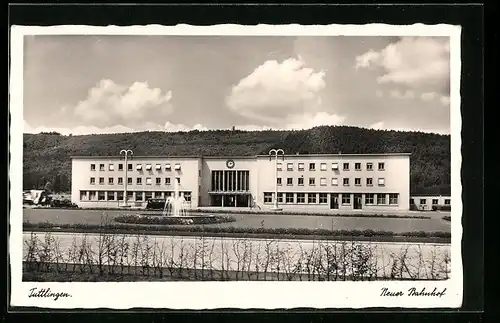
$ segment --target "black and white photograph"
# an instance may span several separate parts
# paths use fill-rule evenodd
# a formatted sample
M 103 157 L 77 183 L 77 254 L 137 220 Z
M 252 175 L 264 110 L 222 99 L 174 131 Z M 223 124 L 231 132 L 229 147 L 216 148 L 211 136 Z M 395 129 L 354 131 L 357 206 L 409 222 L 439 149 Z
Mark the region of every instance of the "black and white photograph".
M 374 307 L 460 307 L 462 296 L 460 144 L 460 26 L 419 24 L 404 26 L 379 25 L 281 26 L 170 26 L 111 27 L 69 26 L 39 27 L 17 26 L 12 27 L 11 114 L 11 178 L 10 249 L 12 280 L 12 303 L 53 308 L 129 308 L 134 306 L 172 308 Z

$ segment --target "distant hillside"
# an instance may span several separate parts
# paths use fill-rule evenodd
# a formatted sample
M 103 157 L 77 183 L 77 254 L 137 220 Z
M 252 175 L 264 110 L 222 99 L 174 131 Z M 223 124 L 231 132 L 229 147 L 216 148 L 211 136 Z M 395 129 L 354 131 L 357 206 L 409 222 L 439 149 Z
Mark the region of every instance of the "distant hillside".
M 71 186 L 71 155 L 118 155 L 121 148 L 133 149 L 135 155 L 151 156 L 168 155 L 245 155 L 267 154 L 270 148 L 282 148 L 288 153 L 382 153 L 407 152 L 411 153 L 411 190 L 413 194 L 450 194 L 450 136 L 415 132 L 380 131 L 354 127 L 338 126 L 323 126 L 307 130 L 297 131 L 270 131 L 254 132 L 223 130 L 202 132 L 196 131 L 175 133 L 151 132 L 72 136 L 64 136 L 56 133 L 24 134 L 23 153 L 24 188 L 43 187 L 49 180 L 56 191 L 69 191 Z

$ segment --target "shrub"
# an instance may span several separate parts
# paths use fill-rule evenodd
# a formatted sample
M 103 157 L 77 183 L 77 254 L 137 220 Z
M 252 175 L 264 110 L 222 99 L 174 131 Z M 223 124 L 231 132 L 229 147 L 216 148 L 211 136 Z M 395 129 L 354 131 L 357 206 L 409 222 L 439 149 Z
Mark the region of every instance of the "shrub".
M 432 210 L 435 211 L 451 211 L 451 205 L 439 205 L 435 206 L 432 206 Z
M 451 216 L 443 216 L 442 219 L 446 221 L 451 221 Z
M 233 217 L 229 216 L 203 216 L 181 217 L 176 217 L 162 216 L 150 215 L 130 214 L 128 215 L 121 215 L 114 218 L 114 222 L 115 221 L 119 223 L 136 224 L 159 225 L 180 225 L 203 224 L 216 224 L 218 223 L 233 222 L 237 220 Z

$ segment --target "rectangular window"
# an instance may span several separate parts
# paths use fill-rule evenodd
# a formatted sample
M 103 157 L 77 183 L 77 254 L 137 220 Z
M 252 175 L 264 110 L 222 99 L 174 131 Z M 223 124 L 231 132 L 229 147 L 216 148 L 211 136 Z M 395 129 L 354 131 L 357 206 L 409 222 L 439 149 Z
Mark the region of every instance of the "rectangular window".
M 159 199 L 163 198 L 163 193 L 159 191 L 155 192 L 154 193 L 154 198 Z
M 432 203 L 433 205 L 437 205 L 438 203 L 438 199 L 432 199 Z
M 161 185 L 161 178 L 160 177 L 156 177 L 156 185 Z
M 191 202 L 192 197 L 191 192 L 184 192 L 183 195 L 185 201 L 189 203 Z
M 349 204 L 351 203 L 350 198 L 350 194 L 342 194 L 342 204 Z
M 146 179 L 146 185 L 152 185 L 152 178 L 148 177 Z
M 444 204 L 447 205 L 451 205 L 451 200 L 449 199 L 445 199 Z
M 349 169 L 349 163 L 343 163 L 343 169 L 344 171 L 348 171 Z
M 281 193 L 278 193 L 278 203 L 283 203 L 283 195 L 285 194 Z
M 309 169 L 310 171 L 314 171 L 315 169 L 315 163 L 309 163 Z
M 411 205 L 415 204 L 414 201 L 414 199 L 410 199 L 410 203 Z
M 287 163 L 287 171 L 293 171 L 293 163 Z
M 90 191 L 89 198 L 89 200 L 96 200 L 97 198 L 97 192 L 95 191 Z
M 104 201 L 105 199 L 105 192 L 103 191 L 99 191 L 98 194 L 98 200 L 100 201 Z
M 146 166 L 146 170 L 151 171 L 152 169 L 152 165 L 151 164 L 147 164 Z
M 118 169 L 119 171 L 123 171 L 123 164 L 121 163 L 118 164 Z
M 308 203 L 311 204 L 316 204 L 317 198 L 317 194 L 315 193 L 308 193 Z
M 108 180 L 108 185 L 113 185 L 114 183 L 114 178 L 113 177 L 109 177 Z
M 282 171 L 282 163 L 277 163 L 276 166 L 278 171 Z
M 290 185 L 288 186 L 293 185 L 293 178 L 287 178 L 287 185 Z
M 87 200 L 87 191 L 80 191 L 80 200 L 82 201 Z
M 365 195 L 365 204 L 374 204 L 374 194 L 368 193 L 366 194 Z
M 356 186 L 360 186 L 361 184 L 361 178 L 355 178 L 355 184 Z
M 334 162 L 336 163 L 332 163 L 332 170 L 338 170 L 338 163 Z
M 96 165 L 94 164 L 90 164 L 90 169 L 91 171 L 95 171 L 96 169 Z
M 366 164 L 366 168 L 368 171 L 372 171 L 373 169 L 373 163 L 368 163 Z
M 132 171 L 133 169 L 133 165 L 132 164 L 128 164 L 127 169 L 128 167 L 128 171 Z
M 162 169 L 161 164 L 157 164 L 156 163 L 155 168 L 157 171 L 161 171 L 161 167 Z
M 136 179 L 136 184 L 138 185 L 142 185 L 142 179 L 143 178 L 139 177 L 137 178 Z
M 99 166 L 100 171 L 105 171 L 105 164 L 100 164 L 100 168 Z
M 331 185 L 334 186 L 338 186 L 338 178 L 332 178 L 331 181 Z
M 170 185 L 171 184 L 171 180 L 168 176 L 166 179 L 165 177 L 165 183 L 166 185 Z
M 282 184 L 282 178 L 277 178 L 277 185 L 281 186 Z
M 345 186 L 349 186 L 349 178 L 343 178 L 343 185 Z
M 297 193 L 297 203 L 301 203 L 301 204 L 305 203 L 305 193 Z
M 127 178 L 127 183 L 128 185 L 132 185 L 133 183 L 133 181 L 131 177 Z
M 420 204 L 423 205 L 421 204 L 426 204 L 426 199 L 420 199 Z
M 315 178 L 309 178 L 309 184 L 310 186 L 314 186 L 315 184 Z
M 137 170 L 140 171 L 142 170 L 142 165 L 141 164 L 137 164 L 136 167 Z
M 131 201 L 132 200 L 134 199 L 134 192 L 128 191 L 127 194 L 127 200 Z
M 118 191 L 117 194 L 117 200 L 121 201 L 124 200 L 124 192 L 122 191 Z
M 152 199 L 152 193 L 154 192 L 145 192 L 145 197 L 146 201 Z
M 105 181 L 104 177 L 100 177 L 99 179 L 99 183 L 100 185 L 104 185 Z
M 144 197 L 143 192 L 136 192 L 136 201 L 144 201 Z
M 385 163 L 381 162 L 379 163 L 378 164 L 378 170 L 381 171 L 385 170 Z
M 286 193 L 286 203 L 294 203 L 294 193 Z
M 95 185 L 95 177 L 91 177 L 90 179 L 90 183 L 91 185 Z
M 298 180 L 298 184 L 299 186 L 303 186 L 304 184 L 304 178 L 303 177 L 299 177 Z
M 322 204 L 327 204 L 328 202 L 328 194 L 326 193 L 319 193 L 319 203 Z
M 322 186 L 326 186 L 327 184 L 327 179 L 325 178 L 320 178 L 320 185 Z
M 398 194 L 396 193 L 393 193 L 389 194 L 389 203 L 392 205 L 397 205 L 398 203 Z
M 322 171 L 326 171 L 327 169 L 327 164 L 325 163 L 321 163 L 320 166 L 320 170 Z
M 181 165 L 179 164 L 175 164 L 174 169 L 178 171 L 179 170 L 181 169 Z
M 108 191 L 107 194 L 107 200 L 110 201 L 114 201 L 115 199 L 115 192 L 113 191 Z
M 369 186 L 373 186 L 373 179 L 371 178 L 367 178 L 366 181 L 366 185 Z
M 109 164 L 108 168 L 110 172 L 111 171 L 114 171 L 114 164 Z
M 379 178 L 378 181 L 378 185 L 380 186 L 384 186 L 385 184 L 385 179 L 383 178 Z
M 304 163 L 299 163 L 298 166 L 298 170 L 300 171 L 304 171 Z
M 377 204 L 386 204 L 386 194 L 377 194 Z
M 360 171 L 361 169 L 361 163 L 355 163 L 355 169 L 356 171 Z
M 165 170 L 167 171 L 171 171 L 171 166 L 168 162 L 165 166 Z

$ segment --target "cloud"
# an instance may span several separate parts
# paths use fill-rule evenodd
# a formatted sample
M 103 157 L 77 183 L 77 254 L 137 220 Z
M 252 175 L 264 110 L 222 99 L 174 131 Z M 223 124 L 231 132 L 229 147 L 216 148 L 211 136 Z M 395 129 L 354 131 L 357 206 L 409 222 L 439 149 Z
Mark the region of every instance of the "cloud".
M 315 114 L 310 114 L 298 115 L 290 117 L 286 120 L 287 122 L 283 129 L 290 130 L 294 130 L 309 129 L 317 126 L 328 125 L 340 125 L 344 123 L 345 117 L 334 114 L 330 114 L 325 112 L 319 112 Z
M 393 90 L 390 92 L 390 96 L 394 98 L 401 99 L 411 99 L 415 98 L 415 93 L 411 90 L 407 90 L 404 92 L 403 92 L 399 90 Z
M 111 80 L 103 79 L 95 86 L 89 90 L 88 97 L 84 100 L 79 102 L 74 108 L 74 112 L 76 116 L 80 117 L 81 123 L 94 126 L 101 128 L 111 127 L 117 125 L 123 125 L 133 127 L 148 122 L 159 124 L 159 120 L 165 119 L 173 110 L 171 105 L 172 91 L 164 93 L 158 88 L 149 88 L 148 82 L 136 82 L 129 86 L 116 84 Z
M 422 101 L 431 101 L 435 100 L 438 96 L 439 95 L 435 92 L 424 92 L 426 93 L 422 93 L 421 96 Z
M 377 82 L 381 84 L 396 84 L 405 86 L 427 92 L 431 91 L 435 91 L 448 96 L 449 88 L 450 69 L 449 46 L 449 38 L 441 37 L 402 37 L 399 41 L 390 44 L 380 51 L 371 50 L 357 57 L 355 69 L 373 68 L 381 70 L 381 75 L 377 78 Z
M 383 97 L 383 91 L 379 90 L 376 91 L 376 96 L 380 98 L 381 97 Z
M 386 126 L 384 122 L 380 121 L 368 126 L 367 128 L 369 129 L 378 130 L 397 131 L 410 132 L 419 132 L 430 133 L 443 134 L 445 135 L 450 134 L 449 129 L 432 129 L 421 127 L 423 128 L 399 127 L 394 127 Z
M 321 104 L 320 91 L 325 88 L 325 71 L 318 71 L 305 67 L 304 61 L 300 58 L 290 58 L 280 62 L 270 59 L 258 67 L 250 74 L 239 81 L 236 85 L 232 87 L 230 95 L 226 99 L 226 103 L 230 110 L 240 115 L 266 123 L 277 125 L 281 124 L 284 117 L 309 113 L 320 112 Z

